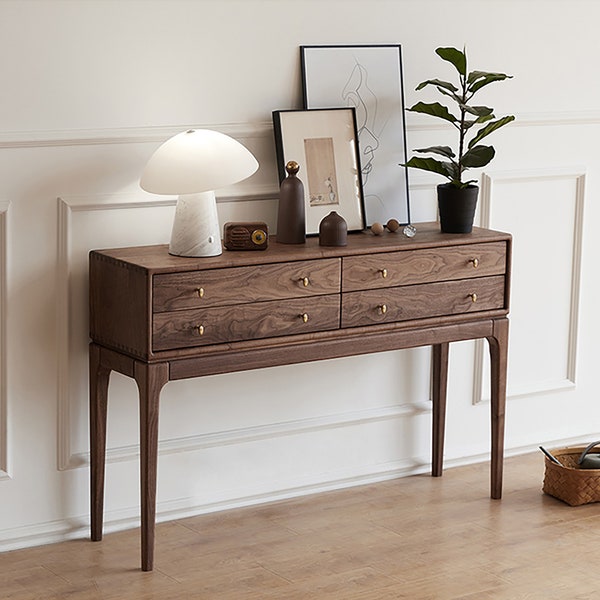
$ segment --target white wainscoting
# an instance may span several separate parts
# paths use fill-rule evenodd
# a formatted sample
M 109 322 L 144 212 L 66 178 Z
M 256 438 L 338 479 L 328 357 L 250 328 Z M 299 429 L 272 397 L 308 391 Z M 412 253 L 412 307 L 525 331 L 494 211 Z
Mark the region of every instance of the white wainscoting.
M 269 122 L 256 123 L 195 124 L 148 127 L 77 130 L 36 131 L 22 131 L 0 132 L 0 149 L 36 147 L 91 145 L 106 144 L 110 145 L 119 144 L 162 142 L 186 129 L 203 128 L 213 129 L 237 139 L 245 145 L 251 145 L 250 140 L 256 139 L 260 140 L 266 137 L 273 137 L 272 126 Z
M 585 168 L 559 168 L 488 173 L 482 176 L 480 204 L 481 226 L 513 232 L 513 263 L 508 381 L 507 397 L 516 398 L 573 388 L 576 382 L 582 249 L 583 215 L 585 191 Z M 473 404 L 489 399 L 488 388 L 489 375 L 488 364 L 484 359 L 485 341 L 476 341 Z M 552 306 L 552 323 L 547 318 L 548 306 Z M 545 315 L 542 322 L 537 315 Z M 544 312 L 539 310 L 543 303 Z
M 135 195 L 88 196 L 58 199 L 57 328 L 58 353 L 58 466 L 60 470 L 81 466 L 82 462 L 79 457 L 72 454 L 73 439 L 79 438 L 78 446 L 83 443 L 81 432 L 82 421 L 81 413 L 87 411 L 87 347 L 88 341 L 87 252 L 95 247 L 106 247 L 155 243 L 157 239 L 168 240 L 168 227 L 162 222 L 148 218 L 156 209 L 167 208 L 167 223 L 175 203 L 175 199 L 147 195 L 142 192 Z M 94 244 L 95 240 L 89 238 L 88 247 L 81 248 L 81 239 L 78 249 L 73 251 L 73 239 L 81 225 L 76 219 L 92 213 L 139 210 L 139 219 L 143 226 L 132 230 L 129 220 L 125 226 L 126 232 L 112 226 L 109 231 L 99 225 L 99 245 Z M 113 225 L 118 223 L 118 218 L 113 220 Z

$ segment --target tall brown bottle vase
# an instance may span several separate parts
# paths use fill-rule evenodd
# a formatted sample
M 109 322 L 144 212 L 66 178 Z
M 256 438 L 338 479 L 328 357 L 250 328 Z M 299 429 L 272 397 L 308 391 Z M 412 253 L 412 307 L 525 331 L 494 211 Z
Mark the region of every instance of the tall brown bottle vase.
M 276 241 L 281 243 L 292 244 L 298 244 L 305 243 L 306 235 L 304 192 L 304 187 L 302 182 L 297 176 L 299 169 L 298 163 L 294 161 L 289 161 L 286 165 L 287 176 L 282 182 L 280 188 L 277 227 Z

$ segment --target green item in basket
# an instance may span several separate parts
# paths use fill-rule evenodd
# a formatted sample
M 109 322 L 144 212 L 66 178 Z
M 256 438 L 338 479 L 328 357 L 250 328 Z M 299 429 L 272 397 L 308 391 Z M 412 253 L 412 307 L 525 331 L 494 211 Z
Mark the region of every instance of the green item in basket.
M 600 469 L 600 454 L 596 453 L 592 454 L 590 452 L 595 446 L 600 444 L 599 440 L 588 445 L 583 452 L 576 463 L 583 469 Z

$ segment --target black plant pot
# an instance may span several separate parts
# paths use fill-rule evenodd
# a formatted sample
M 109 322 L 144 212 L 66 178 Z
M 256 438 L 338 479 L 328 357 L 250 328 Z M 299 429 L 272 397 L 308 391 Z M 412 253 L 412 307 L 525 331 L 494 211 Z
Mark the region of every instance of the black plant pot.
M 437 189 L 441 231 L 445 233 L 470 233 L 472 229 L 479 188 L 473 184 L 465 188 L 457 188 L 450 184 L 439 184 Z

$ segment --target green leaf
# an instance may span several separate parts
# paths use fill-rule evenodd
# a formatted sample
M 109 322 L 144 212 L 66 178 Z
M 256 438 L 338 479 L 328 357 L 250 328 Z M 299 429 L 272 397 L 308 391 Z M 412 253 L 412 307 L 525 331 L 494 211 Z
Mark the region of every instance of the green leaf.
M 491 72 L 480 71 L 476 70 L 469 73 L 467 79 L 467 83 L 472 83 L 476 80 L 493 76 L 503 76 L 508 78 L 513 77 L 501 73 Z
M 470 129 L 472 126 L 486 122 L 494 118 L 493 114 L 489 115 L 485 115 L 477 118 L 478 119 L 472 120 L 465 120 L 463 123 L 463 128 L 466 130 Z
M 439 174 L 448 178 L 452 177 L 453 166 L 449 163 L 431 158 L 425 158 L 413 157 L 408 162 L 401 165 Z
M 511 115 L 502 118 L 491 122 L 477 132 L 476 136 L 469 142 L 468 148 L 470 149 L 475 146 L 478 142 L 487 136 L 501 127 L 515 120 L 515 117 Z
M 500 73 L 491 73 L 480 79 L 476 80 L 476 81 L 468 86 L 467 91 L 472 94 L 476 92 L 480 89 L 489 84 L 498 81 L 502 81 L 506 79 L 512 78 L 512 76 Z
M 426 103 L 420 102 L 408 109 L 408 111 L 426 114 L 446 120 L 452 123 L 456 123 L 458 119 L 450 113 L 446 107 L 438 103 Z
M 415 149 L 414 152 L 425 153 L 433 153 L 441 155 L 451 159 L 455 157 L 455 154 L 450 147 L 446 146 L 434 146 L 426 148 L 420 149 Z
M 465 188 L 472 184 L 476 184 L 478 183 L 476 179 L 472 179 L 474 180 L 469 180 L 465 182 L 459 182 L 461 181 L 456 182 L 452 181 L 455 187 L 461 188 Z
M 461 104 L 461 108 L 470 114 L 480 117 L 484 116 L 493 117 L 493 109 L 488 107 L 482 106 L 470 106 Z
M 451 83 L 437 79 L 431 79 L 433 80 L 428 80 L 421 83 L 416 87 L 416 91 L 420 90 L 429 85 L 433 85 L 439 88 L 443 88 L 448 90 L 454 92 L 458 91 L 458 88 Z
M 463 98 L 462 98 L 455 93 L 451 92 L 448 91 L 438 87 L 438 91 L 442 94 L 447 96 L 453 99 L 458 105 L 462 105 L 464 103 Z
M 444 166 L 445 165 L 448 172 L 448 176 L 451 181 L 460 181 L 461 175 L 461 171 L 456 163 L 453 162 L 449 163 L 444 162 Z
M 440 47 L 442 48 L 437 48 L 435 52 L 443 59 L 453 64 L 459 73 L 464 76 L 466 75 L 467 63 L 466 54 L 458 49 L 450 47 Z
M 493 158 L 495 154 L 495 149 L 491 146 L 478 145 L 471 148 L 463 155 L 461 165 L 465 168 L 478 168 L 487 165 Z

